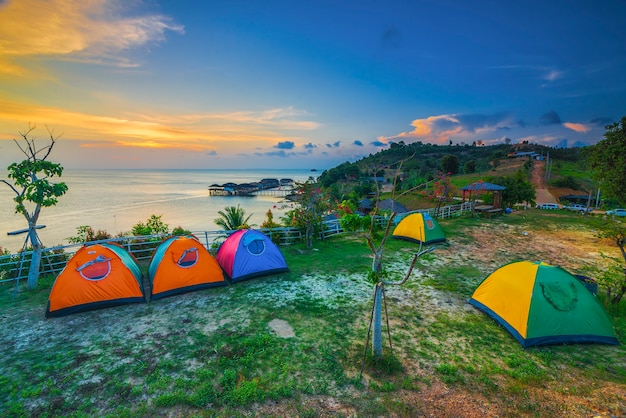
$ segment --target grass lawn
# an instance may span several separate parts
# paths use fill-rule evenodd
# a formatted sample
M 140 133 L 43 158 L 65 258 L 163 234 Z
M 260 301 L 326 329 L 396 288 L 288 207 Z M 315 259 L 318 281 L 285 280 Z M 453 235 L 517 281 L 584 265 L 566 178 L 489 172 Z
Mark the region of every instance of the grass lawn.
M 282 247 L 290 272 L 158 300 L 148 304 L 135 304 L 44 320 L 44 309 L 53 279 L 43 279 L 38 290 L 14 292 L 14 285 L 0 286 L 0 315 L 4 324 L 0 333 L 0 416 L 17 417 L 116 417 L 191 416 L 200 417 L 265 416 L 517 417 L 522 416 L 577 417 L 626 415 L 626 349 L 621 345 L 568 345 L 523 349 L 506 330 L 465 302 L 485 276 L 502 265 L 517 260 L 544 261 L 590 275 L 604 268 L 601 252 L 618 255 L 611 242 L 597 237 L 585 218 L 577 214 L 530 209 L 493 219 L 462 217 L 441 222 L 449 240 L 421 259 L 406 285 L 386 288 L 393 357 L 387 344 L 382 363 L 366 355 L 364 373 L 360 375 L 374 287 L 366 280 L 372 259 L 364 240 L 357 235 L 347 235 L 316 243 L 313 251 L 298 245 Z M 384 266 L 393 282 L 403 277 L 417 247 L 404 241 L 390 240 L 386 246 Z M 626 302 L 609 310 L 619 341 L 626 342 Z

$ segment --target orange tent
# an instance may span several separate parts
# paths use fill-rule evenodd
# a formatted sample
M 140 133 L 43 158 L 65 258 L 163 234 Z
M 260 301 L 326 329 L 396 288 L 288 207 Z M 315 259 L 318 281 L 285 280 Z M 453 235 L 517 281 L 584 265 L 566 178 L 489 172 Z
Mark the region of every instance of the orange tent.
M 151 300 L 186 292 L 227 284 L 221 268 L 215 259 L 199 241 L 193 235 L 171 237 L 163 241 L 156 249 L 151 260 L 148 274 L 151 286 Z
M 63 270 L 56 279 L 50 294 L 46 311 L 46 317 L 57 317 L 84 311 L 103 308 L 128 303 L 145 302 L 142 281 L 142 273 L 133 256 L 121 247 L 114 244 L 95 244 L 80 248 L 68 262 Z

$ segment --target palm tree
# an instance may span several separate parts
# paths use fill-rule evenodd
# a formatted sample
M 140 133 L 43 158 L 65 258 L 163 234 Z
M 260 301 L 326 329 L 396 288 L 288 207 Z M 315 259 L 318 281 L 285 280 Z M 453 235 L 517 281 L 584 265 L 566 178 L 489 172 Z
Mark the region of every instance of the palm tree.
M 248 221 L 252 215 L 246 216 L 245 210 L 238 205 L 236 207 L 232 206 L 224 208 L 224 211 L 218 211 L 219 218 L 214 220 L 215 224 L 217 225 L 226 231 L 233 231 L 238 229 L 249 228 Z

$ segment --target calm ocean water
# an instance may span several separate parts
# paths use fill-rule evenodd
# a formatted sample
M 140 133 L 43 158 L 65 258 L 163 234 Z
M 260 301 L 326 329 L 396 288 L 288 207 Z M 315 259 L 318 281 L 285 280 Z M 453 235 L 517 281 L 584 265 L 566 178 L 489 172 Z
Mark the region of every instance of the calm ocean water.
M 162 216 L 162 221 L 172 228 L 180 226 L 193 232 L 215 230 L 219 228 L 212 221 L 218 217 L 217 212 L 228 206 L 241 205 L 251 217 L 250 221 L 258 226 L 265 220 L 267 210 L 271 208 L 277 221 L 292 205 L 283 198 L 267 196 L 252 197 L 208 196 L 208 187 L 213 184 L 254 182 L 266 178 L 290 178 L 296 181 L 304 181 L 321 173 L 308 170 L 112 170 L 65 170 L 60 180 L 65 182 L 69 189 L 56 206 L 43 209 L 38 224 L 47 226 L 39 231 L 40 240 L 48 247 L 67 244 L 67 237 L 75 236 L 77 227 L 87 225 L 97 230 L 102 229 L 115 236 L 118 232 L 126 232 L 139 222 L 144 222 L 153 214 Z M 14 194 L 5 184 L 0 184 L 0 246 L 13 252 L 22 248 L 25 236 L 8 236 L 7 232 L 23 229 L 27 227 L 24 217 L 15 213 Z M 7 179 L 6 172 L 2 172 L 2 179 Z

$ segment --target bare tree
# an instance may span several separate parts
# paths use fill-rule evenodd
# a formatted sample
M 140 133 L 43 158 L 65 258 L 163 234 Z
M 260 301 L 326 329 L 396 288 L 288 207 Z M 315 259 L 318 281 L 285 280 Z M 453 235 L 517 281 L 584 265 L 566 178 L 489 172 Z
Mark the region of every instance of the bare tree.
M 393 208 L 391 214 L 386 220 L 385 226 L 382 234 L 379 239 L 378 244 L 376 234 L 378 223 L 381 219 L 378 213 L 380 201 L 381 189 L 375 176 L 380 172 L 390 168 L 390 165 L 376 165 L 368 167 L 368 171 L 374 176 L 375 184 L 375 203 L 373 211 L 373 216 L 371 216 L 369 229 L 362 233 L 372 253 L 373 258 L 372 263 L 372 269 L 370 273 L 370 277 L 375 286 L 373 299 L 372 318 L 368 332 L 368 343 L 370 331 L 373 325 L 372 342 L 372 348 L 374 356 L 377 360 L 382 359 L 382 312 L 385 302 L 384 287 L 385 283 L 384 278 L 385 274 L 383 268 L 384 246 L 390 235 L 396 213 L 395 208 Z M 400 176 L 403 163 L 412 157 L 412 156 L 397 163 L 397 167 L 394 174 L 392 200 L 396 197 L 395 193 L 398 180 Z M 407 280 L 413 268 L 418 257 L 433 250 L 433 248 L 422 251 L 420 245 L 420 251 L 416 255 L 413 261 L 405 279 L 401 284 Z M 407 193 L 415 188 L 402 192 L 399 196 Z

